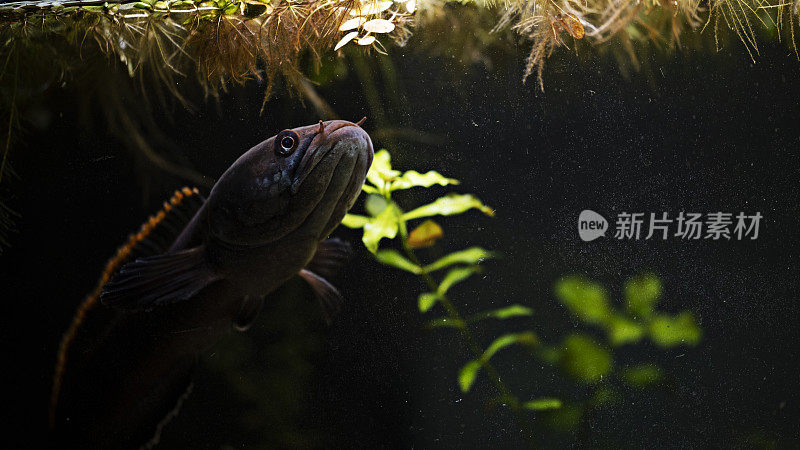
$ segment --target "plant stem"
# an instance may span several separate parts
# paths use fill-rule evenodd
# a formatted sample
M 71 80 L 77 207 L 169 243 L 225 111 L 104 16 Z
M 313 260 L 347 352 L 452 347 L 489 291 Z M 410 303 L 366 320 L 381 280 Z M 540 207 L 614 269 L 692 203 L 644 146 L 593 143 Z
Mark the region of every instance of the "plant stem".
M 3 152 L 2 161 L 0 164 L 0 180 L 1 182 L 5 171 L 11 143 L 12 129 L 14 126 L 16 107 L 16 98 L 18 85 L 19 69 L 19 60 L 17 56 L 15 59 L 16 66 L 15 68 L 14 81 L 11 102 L 9 110 L 9 118 L 7 134 L 4 151 Z M 9 54 L 9 58 L 14 51 L 13 47 Z M 5 74 L 5 68 L 4 66 L 3 75 Z M 8 65 L 8 59 L 5 64 Z
M 458 327 L 466 344 L 493 383 L 503 401 L 509 405 L 531 448 L 536 447 L 530 425 L 524 415 L 521 403 L 502 380 L 499 373 L 489 360 L 483 357 L 483 351 L 472 334 L 466 321 L 455 306 L 445 294 L 439 294 L 439 302 L 443 305 L 450 319 L 455 322 L 463 325 Z M 408 259 L 422 269 L 421 276 L 431 292 L 437 292 L 438 284 L 429 273 L 425 270 L 423 265 L 407 242 L 408 233 L 405 221 L 401 220 L 399 225 L 402 245 Z

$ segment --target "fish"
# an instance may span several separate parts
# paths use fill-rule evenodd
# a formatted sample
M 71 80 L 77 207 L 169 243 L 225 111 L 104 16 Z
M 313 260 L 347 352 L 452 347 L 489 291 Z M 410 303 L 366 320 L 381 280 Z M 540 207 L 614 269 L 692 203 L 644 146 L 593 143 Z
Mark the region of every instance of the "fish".
M 371 138 L 361 127 L 364 119 L 358 122 L 335 120 L 283 131 L 246 151 L 221 175 L 205 199 L 196 188 L 182 188 L 124 244 L 109 261 L 96 287 L 79 307 L 59 346 L 50 405 L 50 437 L 54 447 L 103 448 L 150 448 L 157 444 L 162 429 L 176 413 L 191 390 L 192 374 L 202 353 L 226 333 L 246 330 L 255 322 L 266 296 L 296 276 L 306 280 L 319 301 L 326 318 L 334 315 L 342 296 L 328 280 L 349 255 L 349 244 L 329 237 L 359 196 L 374 154 Z

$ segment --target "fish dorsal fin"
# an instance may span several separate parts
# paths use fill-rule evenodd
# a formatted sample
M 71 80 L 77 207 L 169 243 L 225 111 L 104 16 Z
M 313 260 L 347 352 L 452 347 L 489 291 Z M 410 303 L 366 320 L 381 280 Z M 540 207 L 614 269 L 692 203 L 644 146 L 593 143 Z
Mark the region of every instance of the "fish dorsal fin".
M 132 260 L 166 253 L 180 234 L 204 204 L 205 199 L 196 188 L 185 187 L 176 191 L 171 198 L 163 203 L 162 210 L 150 217 L 143 227 L 150 225 L 150 229 L 137 245 Z
M 174 193 L 168 201 L 164 202 L 162 210 L 150 217 L 136 232 L 129 235 L 128 239 L 107 262 L 94 290 L 90 292 L 79 306 L 68 329 L 63 336 L 58 350 L 50 404 L 50 427 L 53 428 L 55 421 L 55 412 L 70 348 L 87 314 L 95 307 L 104 287 L 114 276 L 124 264 L 138 257 L 145 257 L 161 253 L 168 248 L 177 235 L 170 236 L 176 228 L 179 232 L 203 204 L 205 200 L 196 188 L 184 187 Z

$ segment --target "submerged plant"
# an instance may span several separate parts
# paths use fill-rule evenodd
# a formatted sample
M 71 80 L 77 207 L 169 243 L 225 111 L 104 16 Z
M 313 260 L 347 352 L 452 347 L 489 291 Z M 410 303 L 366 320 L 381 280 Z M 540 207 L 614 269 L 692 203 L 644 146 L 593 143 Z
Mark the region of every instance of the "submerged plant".
M 620 44 L 631 63 L 638 65 L 634 42 L 647 42 L 659 47 L 681 47 L 683 35 L 712 30 L 717 51 L 721 48 L 722 35 L 727 30 L 732 31 L 742 42 L 753 60 L 758 53 L 758 33 L 766 32 L 787 40 L 799 59 L 795 33 L 800 23 L 800 1 L 767 0 L 569 0 L 506 0 L 499 2 L 502 6 L 502 16 L 497 28 L 508 26 L 532 41 L 523 80 L 535 72 L 540 88 L 544 89 L 542 74 L 545 61 L 556 48 L 575 45 L 584 40 L 593 45 L 600 45 L 613 40 Z M 476 0 L 475 2 L 493 4 L 491 0 Z
M 447 7 L 447 3 L 474 3 L 486 14 L 494 16 L 495 30 L 508 26 L 533 42 L 524 76 L 536 72 L 541 87 L 543 62 L 555 49 L 583 41 L 599 45 L 616 38 L 635 62 L 633 41 L 649 41 L 669 47 L 681 46 L 681 37 L 687 30 L 702 31 L 710 25 L 718 48 L 723 30 L 732 29 L 753 57 L 757 54 L 759 29 L 788 39 L 797 55 L 795 32 L 800 14 L 800 1 L 768 0 L 466 0 L 460 1 L 430 0 L 180 0 L 102 1 L 65 0 L 49 2 L 21 1 L 0 5 L 0 39 L 4 44 L 0 58 L 11 52 L 28 51 L 30 57 L 49 60 L 64 74 L 81 66 L 83 57 L 95 51 L 122 62 L 132 76 L 147 67 L 167 89 L 180 96 L 174 77 L 195 74 L 208 93 L 216 94 L 229 82 L 242 83 L 250 78 L 267 79 L 267 93 L 278 73 L 301 92 L 308 90 L 298 61 L 305 51 L 317 56 L 327 51 L 338 50 L 349 43 L 386 52 L 380 36 L 389 36 L 402 45 L 410 38 L 412 20 L 420 27 L 444 27 L 439 18 L 455 13 L 457 21 L 460 9 Z M 438 30 L 439 34 L 452 33 L 452 27 Z M 480 35 L 482 30 L 470 30 Z
M 383 150 L 377 152 L 367 176 L 368 183 L 362 188 L 368 195 L 364 204 L 369 216 L 348 214 L 342 222 L 344 226 L 363 229 L 363 243 L 380 263 L 417 275 L 423 280 L 429 291 L 418 295 L 418 308 L 421 313 L 432 311 L 435 306 L 441 306 L 446 315 L 431 322 L 431 327 L 452 327 L 458 330 L 474 359 L 466 364 L 459 375 L 458 382 L 463 392 L 469 391 L 481 369 L 490 377 L 501 403 L 511 408 L 521 426 L 530 438 L 529 421 L 524 415 L 524 409 L 539 410 L 558 406 L 558 400 L 548 398 L 523 401 L 508 387 L 491 361 L 492 356 L 504 348 L 516 344 L 532 347 L 538 345 L 538 337 L 532 332 L 509 333 L 497 338 L 484 350 L 473 334 L 473 327 L 484 319 L 502 319 L 532 315 L 532 309 L 516 304 L 467 317 L 462 314 L 456 303 L 451 300 L 449 292 L 455 285 L 482 271 L 481 263 L 495 255 L 482 247 L 472 247 L 452 253 L 429 263 L 423 262 L 416 253 L 417 249 L 433 246 L 443 234 L 442 227 L 429 217 L 458 215 L 474 209 L 493 217 L 494 211 L 472 194 L 448 194 L 430 203 L 405 211 L 392 197 L 393 192 L 418 187 L 458 185 L 458 180 L 445 177 L 436 171 L 421 173 L 413 170 L 402 172 L 392 169 L 389 151 Z M 399 238 L 401 249 L 379 249 L 379 242 L 385 238 L 392 239 Z M 427 219 L 410 231 L 409 222 Z
M 0 38 L 4 43 L 3 56 L 11 52 L 27 52 L 29 57 L 62 62 L 62 78 L 71 70 L 79 69 L 84 56 L 98 53 L 121 62 L 131 76 L 148 71 L 167 89 L 180 98 L 181 94 L 175 86 L 175 77 L 195 74 L 206 92 L 215 95 L 230 82 L 242 84 L 249 79 L 267 79 L 267 93 L 278 73 L 300 89 L 299 58 L 306 50 L 316 54 L 330 49 L 345 31 L 350 39 L 341 39 L 339 47 L 352 40 L 363 46 L 382 48 L 375 36 L 386 34 L 405 36 L 407 17 L 414 11 L 406 5 L 395 6 L 392 2 L 345 0 L 158 0 L 103 2 L 66 0 L 61 2 L 16 2 L 0 6 Z
M 543 421 L 551 428 L 564 431 L 575 430 L 590 412 L 621 402 L 621 391 L 626 389 L 641 390 L 665 384 L 667 378 L 662 368 L 651 360 L 619 362 L 632 358 L 615 356 L 615 350 L 649 342 L 664 351 L 678 347 L 698 345 L 702 337 L 702 331 L 693 313 L 687 310 L 672 315 L 657 309 L 663 290 L 661 280 L 653 274 L 643 274 L 627 280 L 620 305 L 614 305 L 608 293 L 601 285 L 582 276 L 566 276 L 557 281 L 554 288 L 556 297 L 572 316 L 583 324 L 586 330 L 567 334 L 557 345 L 542 344 L 534 354 L 539 360 L 556 368 L 567 378 L 586 387 L 582 395 L 565 402 L 559 410 L 547 412 Z M 604 335 L 605 339 L 598 339 L 596 331 Z
M 428 322 L 429 328 L 449 328 L 457 330 L 474 358 L 463 365 L 457 376 L 457 382 L 462 392 L 470 392 L 481 372 L 487 375 L 497 394 L 495 401 L 510 408 L 527 438 L 533 439 L 528 411 L 538 412 L 557 427 L 575 427 L 587 408 L 614 401 L 614 382 L 640 388 L 655 385 L 662 379 L 662 371 L 656 364 L 646 361 L 639 364 L 616 367 L 611 349 L 649 340 L 662 349 L 683 345 L 695 345 L 701 340 L 701 331 L 692 313 L 687 310 L 673 316 L 656 310 L 662 291 L 660 280 L 653 275 L 643 275 L 629 280 L 625 287 L 623 308 L 615 307 L 602 287 L 582 277 L 566 277 L 556 282 L 555 293 L 559 300 L 573 315 L 587 326 L 597 328 L 606 334 L 608 345 L 600 343 L 589 333 L 571 333 L 560 344 L 552 345 L 543 342 L 533 330 L 506 332 L 483 348 L 473 331 L 485 320 L 532 316 L 533 310 L 517 303 L 465 317 L 451 295 L 451 288 L 482 270 L 482 263 L 496 254 L 477 246 L 454 252 L 431 262 L 422 261 L 416 250 L 433 246 L 444 234 L 442 226 L 430 217 L 458 215 L 474 209 L 493 217 L 494 211 L 473 195 L 450 193 L 430 203 L 407 210 L 401 207 L 393 197 L 394 192 L 419 187 L 459 185 L 458 181 L 432 171 L 423 174 L 413 170 L 402 172 L 392 168 L 389 151 L 378 151 L 367 176 L 365 208 L 368 215 L 348 214 L 342 222 L 345 227 L 363 229 L 362 243 L 380 263 L 418 276 L 429 290 L 417 296 L 419 313 L 429 313 L 439 306 L 445 315 Z M 523 346 L 542 362 L 558 367 L 565 377 L 594 388 L 592 398 L 568 402 L 551 396 L 524 400 L 505 383 L 491 358 L 500 351 L 512 345 Z M 379 248 L 383 238 L 399 244 L 399 248 Z M 409 231 L 410 223 L 421 220 L 419 224 Z

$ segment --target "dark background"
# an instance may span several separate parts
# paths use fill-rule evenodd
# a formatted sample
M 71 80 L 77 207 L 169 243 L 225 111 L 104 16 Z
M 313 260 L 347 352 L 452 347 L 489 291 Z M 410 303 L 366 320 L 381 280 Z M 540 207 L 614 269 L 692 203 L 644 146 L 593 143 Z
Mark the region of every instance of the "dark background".
M 458 191 L 475 193 L 498 211 L 493 220 L 475 213 L 441 220 L 447 233 L 440 252 L 478 245 L 503 253 L 485 272 L 453 290 L 454 301 L 467 313 L 518 302 L 534 308 L 534 317 L 480 327 L 478 337 L 485 345 L 503 329 L 532 329 L 551 342 L 579 327 L 556 301 L 551 286 L 562 275 L 580 273 L 600 282 L 618 299 L 626 279 L 648 270 L 662 278 L 666 290 L 659 308 L 666 311 L 694 310 L 705 333 L 700 346 L 665 351 L 643 344 L 614 354 L 621 362 L 656 361 L 670 379 L 665 388 L 625 393 L 624 401 L 593 416 L 579 429 L 560 434 L 538 426 L 536 440 L 546 447 L 751 447 L 762 441 L 784 447 L 800 446 L 798 351 L 798 154 L 800 147 L 800 65 L 785 45 L 763 45 L 755 65 L 736 43 L 719 52 L 686 52 L 645 61 L 657 68 L 623 77 L 610 58 L 555 55 L 546 68 L 544 94 L 532 82 L 520 83 L 526 48 L 495 57 L 492 68 L 407 49 L 390 50 L 400 84 L 400 105 L 385 104 L 387 123 L 436 135 L 443 141 L 435 145 L 396 140 L 392 153 L 399 169 L 436 170 L 463 181 Z M 483 376 L 468 395 L 459 392 L 455 374 L 469 356 L 455 332 L 423 329 L 424 321 L 441 313 L 418 314 L 415 299 L 424 287 L 414 277 L 380 266 L 357 244 L 355 257 L 335 282 L 347 299 L 338 318 L 329 329 L 319 323 L 302 284 L 290 287 L 244 337 L 235 335 L 211 350 L 183 413 L 164 432 L 164 448 L 317 445 L 333 447 L 504 448 L 524 445 L 508 411 L 486 404 L 492 390 Z M 104 263 L 123 239 L 184 182 L 143 165 L 104 130 L 103 118 L 95 112 L 91 127 L 77 115 L 74 90 L 53 88 L 39 108 L 49 119 L 38 129 L 31 126 L 14 150 L 16 197 L 11 204 L 21 215 L 12 246 L 0 256 L 0 283 L 8 324 L 3 329 L 8 371 L 15 383 L 34 384 L 15 415 L 35 430 L 16 435 L 28 444 L 41 442 L 55 350 L 77 304 L 94 284 Z M 196 114 L 178 107 L 158 108 L 157 120 L 188 162 L 200 172 L 215 178 L 243 151 L 280 130 L 318 121 L 316 113 L 293 96 L 278 95 L 259 116 L 263 85 L 234 88 L 218 102 L 197 102 Z M 618 212 L 761 212 L 764 218 L 756 241 L 580 241 L 575 230 L 578 213 L 590 208 L 612 219 Z M 580 397 L 583 391 L 519 349 L 499 353 L 495 361 L 509 384 L 523 397 Z M 357 78 L 343 75 L 319 90 L 342 117 L 355 120 L 370 113 Z M 256 402 L 242 393 L 242 379 L 269 384 Z M 408 207 L 434 198 L 443 188 L 399 197 Z M 249 350 L 227 361 L 217 351 L 237 349 L 237 342 Z M 336 234 L 358 244 L 359 233 L 339 229 Z M 275 325 L 275 318 L 294 314 L 305 318 Z M 389 89 L 376 74 L 376 84 L 384 95 Z M 141 100 L 131 91 L 131 104 Z

